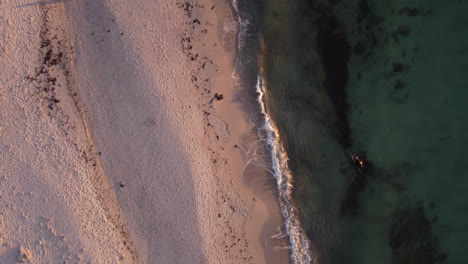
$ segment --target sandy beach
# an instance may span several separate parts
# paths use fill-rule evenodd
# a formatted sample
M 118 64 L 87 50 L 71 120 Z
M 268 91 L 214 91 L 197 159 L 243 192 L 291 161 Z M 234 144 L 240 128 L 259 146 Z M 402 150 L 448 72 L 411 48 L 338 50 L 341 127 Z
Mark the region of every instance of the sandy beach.
M 236 25 L 229 2 L 213 0 L 187 1 L 138 1 L 74 0 L 54 1 L 13 0 L 0 3 L 0 66 L 2 70 L 0 77 L 0 196 L 2 200 L 0 218 L 0 263 L 28 262 L 33 263 L 289 263 L 289 253 L 282 225 L 274 181 L 264 168 L 248 166 L 255 140 L 255 129 L 243 104 L 237 100 L 233 76 L 236 35 Z

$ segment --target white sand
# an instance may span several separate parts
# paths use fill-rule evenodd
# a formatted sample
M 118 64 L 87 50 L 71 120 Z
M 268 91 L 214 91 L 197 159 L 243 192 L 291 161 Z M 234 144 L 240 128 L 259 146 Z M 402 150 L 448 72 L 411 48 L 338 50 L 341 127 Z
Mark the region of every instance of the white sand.
M 243 162 L 240 149 L 233 147 L 251 127 L 237 104 L 232 101 L 234 91 L 231 76 L 233 55 L 228 43 L 222 44 L 224 16 L 228 7 L 227 2 L 207 0 L 193 6 L 181 6 L 175 1 L 43 1 L 12 1 L 0 3 L 1 42 L 0 145 L 1 154 L 0 181 L 1 212 L 0 217 L 0 263 L 14 263 L 18 258 L 21 246 L 31 254 L 31 263 L 265 263 L 287 263 L 287 250 L 274 251 L 268 244 L 270 236 L 276 232 L 281 220 L 273 191 L 255 187 L 247 189 L 242 176 Z M 225 100 L 209 102 L 215 92 L 223 92 Z

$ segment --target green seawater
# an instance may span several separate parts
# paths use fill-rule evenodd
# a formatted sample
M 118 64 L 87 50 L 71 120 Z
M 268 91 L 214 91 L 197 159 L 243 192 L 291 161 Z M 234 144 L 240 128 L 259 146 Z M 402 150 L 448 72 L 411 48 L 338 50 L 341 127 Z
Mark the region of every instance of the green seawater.
M 266 105 L 279 130 L 289 158 L 289 164 L 294 176 L 294 200 L 300 212 L 302 225 L 313 245 L 312 252 L 318 263 L 371 264 L 468 263 L 468 187 L 467 157 L 464 148 L 468 146 L 468 1 L 460 0 L 437 1 L 433 0 L 354 1 L 288 0 L 255 0 L 252 8 L 259 34 L 267 92 Z M 361 168 L 351 160 L 354 153 L 360 153 L 365 160 L 365 169 Z

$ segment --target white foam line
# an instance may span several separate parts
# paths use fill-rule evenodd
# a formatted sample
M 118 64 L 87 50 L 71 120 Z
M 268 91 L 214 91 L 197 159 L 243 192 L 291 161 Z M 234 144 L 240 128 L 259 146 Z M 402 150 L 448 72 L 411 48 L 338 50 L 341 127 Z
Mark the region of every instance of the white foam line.
M 258 133 L 258 138 L 260 142 L 265 142 L 269 148 L 271 157 L 271 168 L 266 168 L 276 179 L 278 188 L 280 209 L 284 218 L 286 232 L 290 239 L 290 247 L 285 247 L 291 250 L 291 261 L 295 264 L 308 264 L 313 263 L 310 243 L 301 226 L 297 214 L 297 210 L 292 201 L 293 177 L 288 165 L 288 157 L 280 139 L 279 132 L 268 114 L 264 103 L 265 89 L 264 81 L 261 75 L 258 75 L 256 89 L 259 96 L 257 100 L 260 106 L 264 122 Z M 237 0 L 232 0 L 231 5 L 235 11 L 236 19 L 238 24 L 237 41 L 237 47 L 238 55 L 235 64 L 233 76 L 237 86 L 239 79 L 239 67 L 242 62 L 239 58 L 239 53 L 244 47 L 246 34 L 249 21 L 241 17 L 237 5 Z M 248 163 L 253 162 L 250 159 Z
M 310 248 L 310 242 L 301 227 L 297 214 L 297 210 L 292 202 L 292 191 L 293 187 L 292 182 L 292 174 L 287 163 L 288 159 L 286 152 L 281 142 L 278 130 L 274 124 L 266 110 L 266 107 L 264 103 L 265 89 L 263 78 L 259 75 L 257 80 L 257 84 L 256 88 L 259 95 L 257 100 L 260 105 L 261 111 L 264 117 L 264 123 L 262 127 L 266 134 L 266 142 L 270 149 L 273 175 L 276 177 L 280 197 L 279 198 L 281 210 L 285 220 L 285 227 L 290 239 L 292 253 L 291 258 L 294 264 L 307 264 L 312 263 L 312 257 Z

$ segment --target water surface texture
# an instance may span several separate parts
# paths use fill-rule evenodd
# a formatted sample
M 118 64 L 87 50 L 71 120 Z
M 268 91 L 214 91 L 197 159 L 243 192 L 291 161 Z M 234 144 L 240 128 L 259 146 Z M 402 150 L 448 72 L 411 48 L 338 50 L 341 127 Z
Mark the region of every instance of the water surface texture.
M 468 256 L 464 252 L 468 247 L 468 180 L 466 166 L 468 162 L 463 147 L 468 145 L 466 101 L 468 97 L 468 1 L 449 0 L 445 1 L 368 1 L 256 0 L 250 6 L 260 45 L 260 66 L 264 81 L 264 98 L 265 106 L 276 127 L 289 159 L 288 166 L 292 173 L 293 189 L 292 197 L 300 220 L 311 245 L 312 262 L 353 264 L 374 263 L 468 263 Z

